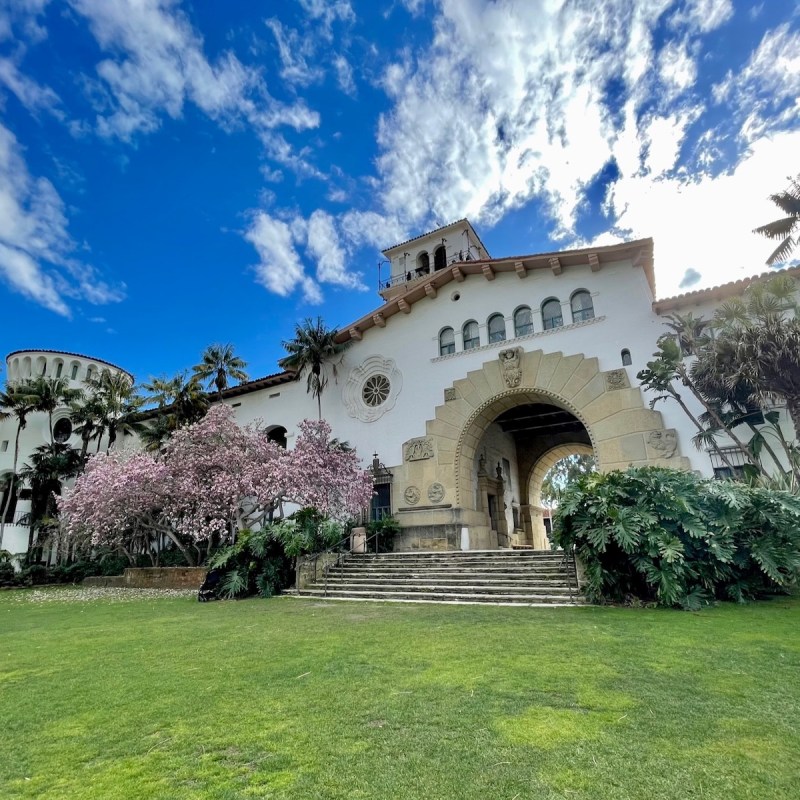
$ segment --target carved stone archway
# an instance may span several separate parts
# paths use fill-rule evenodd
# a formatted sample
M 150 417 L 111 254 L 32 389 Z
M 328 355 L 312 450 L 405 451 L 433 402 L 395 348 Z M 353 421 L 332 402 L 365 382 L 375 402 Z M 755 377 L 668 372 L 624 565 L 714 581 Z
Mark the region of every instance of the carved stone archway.
M 497 359 L 489 361 L 445 389 L 445 402 L 435 409 L 435 417 L 426 423 L 426 436 L 405 443 L 403 465 L 395 471 L 396 493 L 401 499 L 396 515 L 405 532 L 400 547 L 437 548 L 458 548 L 464 528 L 468 528 L 470 548 L 490 548 L 498 545 L 491 537 L 485 514 L 476 508 L 473 472 L 477 449 L 485 432 L 502 413 L 524 403 L 545 402 L 570 412 L 584 427 L 601 471 L 623 469 L 630 465 L 652 464 L 689 470 L 689 460 L 680 456 L 674 431 L 665 431 L 661 414 L 646 408 L 639 388 L 632 388 L 625 368 L 601 372 L 597 359 L 578 354 L 527 352 L 518 347 L 502 351 Z
M 544 479 L 549 471 L 558 461 L 572 455 L 594 455 L 594 450 L 590 446 L 580 443 L 558 445 L 545 453 L 537 460 L 530 472 L 527 482 L 532 526 L 533 546 L 537 549 L 545 549 L 549 547 L 543 516 L 542 491 Z

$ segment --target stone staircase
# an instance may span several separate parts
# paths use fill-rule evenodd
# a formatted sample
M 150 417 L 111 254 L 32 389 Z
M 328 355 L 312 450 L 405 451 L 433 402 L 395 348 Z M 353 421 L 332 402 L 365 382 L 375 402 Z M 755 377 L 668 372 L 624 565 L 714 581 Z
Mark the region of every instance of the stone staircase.
M 565 562 L 564 553 L 530 550 L 421 552 L 351 555 L 339 566 L 331 567 L 326 576 L 295 593 L 298 597 L 352 600 L 376 600 L 439 603 L 470 603 L 536 605 L 576 605 L 586 603 L 576 588 L 574 567 L 571 559 Z

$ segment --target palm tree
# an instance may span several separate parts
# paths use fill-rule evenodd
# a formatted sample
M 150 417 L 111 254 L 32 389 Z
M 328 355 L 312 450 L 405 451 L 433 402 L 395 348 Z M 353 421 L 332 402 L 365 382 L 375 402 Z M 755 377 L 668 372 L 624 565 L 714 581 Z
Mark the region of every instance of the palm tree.
M 335 379 L 337 363 L 333 360 L 343 353 L 350 343 L 340 343 L 336 341 L 338 333 L 337 329 L 328 329 L 319 316 L 315 321 L 307 317 L 302 324 L 298 323 L 295 330 L 295 339 L 281 343 L 288 354 L 278 362 L 282 369 L 296 372 L 297 380 L 305 371 L 307 375 L 307 391 L 317 398 L 319 419 L 322 419 L 321 408 L 321 396 L 328 382 L 325 367 L 330 365 L 331 373 Z
M 47 413 L 48 417 L 48 423 L 51 445 L 53 442 L 53 413 L 57 408 L 74 402 L 82 396 L 82 390 L 70 388 L 68 378 L 60 377 L 48 377 L 40 376 L 21 385 L 22 390 L 28 392 L 30 399 L 34 402 L 36 411 Z
M 203 354 L 201 363 L 193 367 L 194 377 L 202 381 L 208 381 L 207 387 L 209 390 L 212 384 L 216 387 L 219 399 L 222 400 L 222 391 L 228 387 L 229 379 L 233 379 L 239 382 L 247 380 L 248 376 L 244 369 L 247 365 L 245 361 L 235 355 L 233 345 L 229 344 L 212 344 L 206 348 Z
M 125 436 L 139 433 L 144 426 L 136 416 L 145 400 L 138 396 L 130 379 L 125 374 L 103 371 L 98 377 L 87 380 L 92 396 L 92 406 L 98 415 L 96 426 L 101 436 L 103 430 L 108 430 L 107 452 L 113 447 L 119 434 Z M 100 443 L 98 437 L 98 449 Z
M 26 464 L 20 469 L 19 477 L 28 484 L 31 494 L 30 527 L 27 558 L 31 559 L 37 529 L 47 526 L 51 527 L 57 515 L 56 496 L 60 495 L 64 479 L 74 477 L 78 474 L 82 462 L 80 453 L 65 443 L 56 442 L 37 447 L 30 458 L 30 464 Z M 40 538 L 39 547 L 43 544 Z
M 753 232 L 772 240 L 781 240 L 779 245 L 768 258 L 766 263 L 771 266 L 776 263 L 786 260 L 800 242 L 797 235 L 800 230 L 800 174 L 795 178 L 789 178 L 790 185 L 789 189 L 770 196 L 770 200 L 778 206 L 785 216 L 765 225 L 756 228 Z
M 21 432 L 26 426 L 28 415 L 36 409 L 36 401 L 25 384 L 19 386 L 13 385 L 7 385 L 5 391 L 0 392 L 0 420 L 15 416 L 17 423 L 14 454 L 12 469 L 8 481 L 4 506 L 0 518 L 0 549 L 2 549 L 2 544 L 6 517 L 14 491 L 14 485 L 19 454 L 19 443 Z
M 202 418 L 208 410 L 209 404 L 208 398 L 196 376 L 188 377 L 186 371 L 181 371 L 171 378 L 162 376 L 151 379 L 150 383 L 143 384 L 143 388 L 152 395 L 151 399 L 157 403 L 161 412 L 169 413 L 172 418 L 173 427 L 177 427 L 195 422 Z
M 70 418 L 75 427 L 75 432 L 79 434 L 82 441 L 82 445 L 80 453 L 82 462 L 85 462 L 89 445 L 92 439 L 98 438 L 98 446 L 104 430 L 101 426 L 101 421 L 103 417 L 103 409 L 98 399 L 94 397 L 89 397 L 85 401 L 73 403 L 71 407 Z

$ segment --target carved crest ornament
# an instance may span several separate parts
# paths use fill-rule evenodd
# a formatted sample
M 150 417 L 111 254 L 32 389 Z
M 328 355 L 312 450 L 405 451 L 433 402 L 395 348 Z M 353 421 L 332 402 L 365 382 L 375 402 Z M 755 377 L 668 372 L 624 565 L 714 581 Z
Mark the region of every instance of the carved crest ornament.
M 429 437 L 422 437 L 406 441 L 404 448 L 406 461 L 417 461 L 434 458 L 433 440 Z
M 502 376 L 506 386 L 509 388 L 515 388 L 519 386 L 522 378 L 521 361 L 522 348 L 511 348 L 500 351 L 498 356 L 500 363 Z
M 662 431 L 653 431 L 648 434 L 648 444 L 655 450 L 659 452 L 662 458 L 668 459 L 674 456 L 677 449 L 677 434 L 675 429 L 669 429 Z

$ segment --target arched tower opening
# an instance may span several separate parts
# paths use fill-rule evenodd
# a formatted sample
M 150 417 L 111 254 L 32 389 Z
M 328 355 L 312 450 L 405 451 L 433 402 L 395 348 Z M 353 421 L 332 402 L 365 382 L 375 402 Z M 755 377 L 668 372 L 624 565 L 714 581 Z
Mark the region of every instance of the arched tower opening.
M 541 498 L 541 480 L 537 468 L 553 466 L 547 455 L 562 450 L 566 455 L 577 450 L 594 452 L 587 427 L 574 410 L 555 397 L 535 392 L 524 391 L 503 396 L 483 410 L 473 423 L 471 432 L 465 437 L 465 441 L 475 441 L 471 461 L 471 469 L 464 486 L 472 486 L 473 497 L 461 499 L 471 504 L 479 516 L 483 514 L 483 525 L 477 525 L 474 534 L 488 546 L 545 548 L 549 546 L 545 531 Z M 466 446 L 462 454 L 462 469 L 466 470 L 469 459 Z

